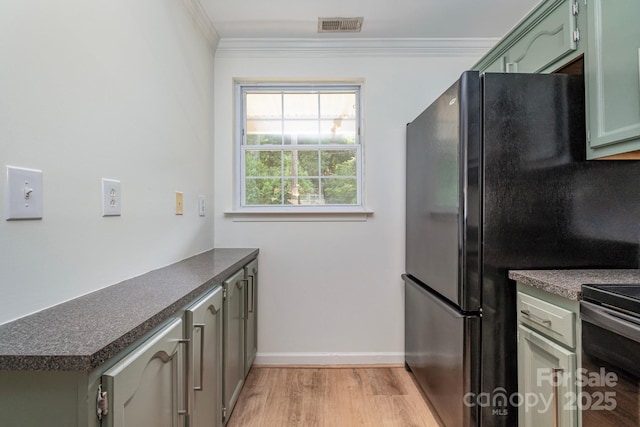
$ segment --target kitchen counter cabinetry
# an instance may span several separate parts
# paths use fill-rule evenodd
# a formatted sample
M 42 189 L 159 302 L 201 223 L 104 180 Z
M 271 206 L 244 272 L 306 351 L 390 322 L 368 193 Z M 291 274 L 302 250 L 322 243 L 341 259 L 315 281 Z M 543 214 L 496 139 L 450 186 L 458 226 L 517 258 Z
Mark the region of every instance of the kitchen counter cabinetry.
M 0 325 L 0 426 L 17 427 L 43 425 L 73 427 L 127 426 L 131 425 L 184 426 L 189 418 L 191 427 L 222 425 L 222 351 L 223 281 L 238 272 L 244 279 L 244 269 L 259 255 L 256 249 L 216 249 L 98 291 L 4 325 Z M 106 391 L 110 410 L 99 420 L 97 414 L 97 399 L 99 390 Z M 244 322 L 234 336 L 227 338 L 244 343 Z M 239 357 L 240 376 L 244 378 L 244 352 Z M 240 318 L 245 316 L 242 298 Z
M 559 397 L 558 406 L 559 426 L 580 426 L 582 422 L 580 414 L 573 406 L 584 403 L 576 400 L 574 396 L 582 398 L 579 386 L 583 378 L 576 378 L 576 371 L 582 367 L 582 328 L 579 315 L 582 284 L 617 284 L 640 283 L 640 269 L 585 269 L 583 270 L 514 270 L 509 272 L 509 278 L 517 282 L 518 298 L 518 368 L 519 392 L 524 398 L 536 396 L 545 398 L 549 408 L 538 413 L 539 406 L 526 408 L 526 404 L 522 404 L 519 410 L 519 426 L 553 426 L 554 406 L 553 398 L 554 394 Z M 557 390 L 551 380 L 554 369 L 562 369 L 561 381 L 557 383 Z
M 575 403 L 578 393 L 576 379 L 576 372 L 580 350 L 579 306 L 577 301 L 572 301 L 541 290 L 518 284 L 517 304 L 518 316 L 518 376 L 519 392 L 524 398 L 525 403 L 519 407 L 519 427 L 551 426 L 566 427 L 576 427 L 578 423 L 578 413 Z

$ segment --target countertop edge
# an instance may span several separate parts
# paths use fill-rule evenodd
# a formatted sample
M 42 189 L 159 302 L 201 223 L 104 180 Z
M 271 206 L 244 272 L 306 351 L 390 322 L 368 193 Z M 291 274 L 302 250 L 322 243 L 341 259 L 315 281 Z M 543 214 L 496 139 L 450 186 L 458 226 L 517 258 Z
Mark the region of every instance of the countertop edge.
M 509 278 L 523 284 L 575 301 L 581 300 L 582 294 L 581 289 L 583 284 L 609 284 L 632 283 L 640 284 L 640 269 L 573 269 L 561 270 L 510 270 L 508 274 Z
M 198 258 L 214 257 L 218 254 L 226 255 L 233 259 L 223 265 L 218 271 L 203 280 L 199 281 L 185 293 L 162 304 L 164 308 L 158 310 L 143 321 L 132 327 L 97 350 L 88 354 L 62 354 L 63 352 L 47 354 L 3 354 L 0 350 L 0 371 L 67 371 L 90 372 L 124 351 L 130 346 L 163 324 L 209 290 L 221 285 L 224 280 L 259 255 L 259 249 L 251 248 L 221 248 L 206 251 L 149 272 L 71 300 L 34 314 L 0 326 L 0 341 L 3 337 L 2 332 L 21 322 L 28 326 L 31 317 L 35 315 L 43 316 L 48 310 L 63 309 L 65 305 L 86 298 L 99 298 L 101 293 L 109 292 L 118 287 L 139 286 L 153 276 L 176 269 L 188 268 L 190 263 L 198 262 Z M 242 255 L 234 256 L 241 251 Z

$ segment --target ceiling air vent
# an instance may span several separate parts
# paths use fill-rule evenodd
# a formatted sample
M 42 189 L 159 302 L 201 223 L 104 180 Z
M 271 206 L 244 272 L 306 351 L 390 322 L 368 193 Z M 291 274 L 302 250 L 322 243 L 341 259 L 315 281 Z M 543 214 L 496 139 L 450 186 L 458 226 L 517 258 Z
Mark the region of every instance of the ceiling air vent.
M 363 17 L 359 17 L 355 18 L 318 18 L 318 32 L 321 33 L 332 32 L 332 33 L 355 32 L 360 32 L 363 21 Z

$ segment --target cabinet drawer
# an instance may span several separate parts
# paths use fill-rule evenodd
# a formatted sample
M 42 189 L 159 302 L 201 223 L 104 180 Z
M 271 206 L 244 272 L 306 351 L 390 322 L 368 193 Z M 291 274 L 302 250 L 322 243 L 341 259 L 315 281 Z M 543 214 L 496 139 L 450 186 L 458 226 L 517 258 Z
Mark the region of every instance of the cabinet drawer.
M 542 70 L 564 56 L 577 49 L 577 44 L 574 40 L 574 32 L 576 28 L 576 17 L 573 11 L 574 0 L 565 0 L 554 5 L 552 10 L 538 22 L 529 29 L 509 50 L 507 54 L 506 72 L 534 73 Z
M 572 348 L 576 347 L 575 328 L 575 314 L 570 311 L 524 293 L 518 292 L 517 300 L 518 318 L 519 322 L 525 324 L 531 328 L 546 335 L 555 340 Z

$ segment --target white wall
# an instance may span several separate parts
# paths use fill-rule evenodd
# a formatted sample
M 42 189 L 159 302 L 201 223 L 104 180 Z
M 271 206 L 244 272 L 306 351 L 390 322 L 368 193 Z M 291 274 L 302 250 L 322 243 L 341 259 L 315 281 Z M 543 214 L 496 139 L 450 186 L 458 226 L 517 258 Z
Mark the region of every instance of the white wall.
M 258 363 L 270 364 L 287 363 L 299 364 L 398 363 L 404 361 L 404 291 L 400 276 L 404 268 L 404 202 L 405 126 L 478 58 L 467 56 L 372 56 L 318 53 L 307 53 L 296 58 L 289 54 L 278 56 L 225 51 L 219 49 L 215 60 L 215 246 L 260 247 L 259 330 Z M 223 211 L 233 209 L 234 155 L 234 115 L 233 78 L 300 79 L 364 78 L 364 134 L 366 203 L 375 213 L 365 222 L 236 222 Z
M 213 216 L 197 217 L 197 194 L 207 195 L 210 207 L 213 196 L 212 173 L 213 53 L 182 0 L 115 0 L 95 2 L 76 0 L 5 0 L 0 3 L 0 167 L 0 208 L 4 212 L 5 165 L 42 169 L 44 173 L 44 218 L 40 221 L 0 221 L 0 324 L 212 248 L 213 244 Z M 122 217 L 101 218 L 100 192 L 102 177 L 122 180 Z M 174 191 L 185 192 L 185 216 L 174 216 Z

